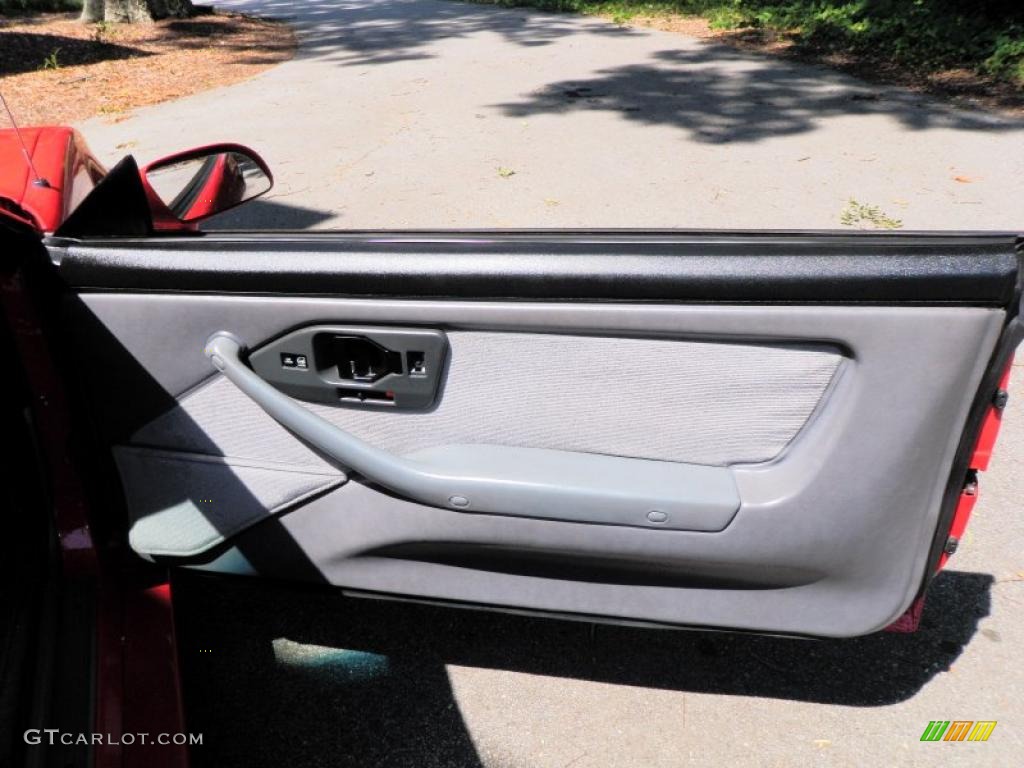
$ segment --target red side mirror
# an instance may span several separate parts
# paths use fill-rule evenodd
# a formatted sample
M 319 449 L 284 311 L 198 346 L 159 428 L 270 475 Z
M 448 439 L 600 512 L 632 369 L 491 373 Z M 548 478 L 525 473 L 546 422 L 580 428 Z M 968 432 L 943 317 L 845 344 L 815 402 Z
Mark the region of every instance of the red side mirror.
M 234 144 L 217 144 L 184 151 L 157 160 L 142 168 L 141 174 L 153 216 L 154 227 L 158 230 L 195 229 L 198 222 L 247 202 L 269 191 L 273 185 L 273 177 L 266 163 L 253 151 L 243 146 Z

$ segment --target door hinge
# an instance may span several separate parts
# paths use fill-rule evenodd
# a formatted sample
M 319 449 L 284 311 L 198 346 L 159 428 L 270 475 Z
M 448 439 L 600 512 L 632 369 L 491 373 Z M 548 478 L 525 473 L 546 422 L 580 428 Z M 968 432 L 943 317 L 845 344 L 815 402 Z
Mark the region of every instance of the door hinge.
M 978 495 L 978 472 L 974 469 L 969 469 L 965 476 L 964 481 L 947 538 L 944 544 L 938 568 L 942 568 L 946 562 L 957 550 L 971 513 L 977 501 Z

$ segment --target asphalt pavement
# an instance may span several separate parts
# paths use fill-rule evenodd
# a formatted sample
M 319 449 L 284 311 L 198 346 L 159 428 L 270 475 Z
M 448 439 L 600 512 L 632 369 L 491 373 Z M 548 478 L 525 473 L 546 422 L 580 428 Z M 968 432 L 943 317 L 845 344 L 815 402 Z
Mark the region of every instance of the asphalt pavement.
M 670 32 L 622 27 L 598 19 L 434 0 L 234 0 L 217 6 L 291 18 L 302 42 L 295 59 L 242 83 L 123 115 L 107 115 L 81 124 L 89 143 L 109 163 L 130 151 L 144 161 L 191 146 L 225 140 L 248 144 L 266 157 L 278 182 L 270 196 L 227 217 L 221 225 L 243 227 L 619 227 L 838 228 L 850 200 L 873 206 L 908 229 L 1024 229 L 1024 122 L 950 108 L 903 90 L 866 84 L 832 71 L 743 52 Z

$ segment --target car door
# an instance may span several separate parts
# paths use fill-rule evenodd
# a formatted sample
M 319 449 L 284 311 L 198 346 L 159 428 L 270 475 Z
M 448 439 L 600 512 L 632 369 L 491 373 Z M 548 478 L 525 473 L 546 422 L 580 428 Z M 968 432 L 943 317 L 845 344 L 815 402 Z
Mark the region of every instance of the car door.
M 109 502 L 109 519 L 138 555 L 170 566 L 327 585 L 362 594 L 625 621 L 826 636 L 855 636 L 883 628 L 903 613 L 922 592 L 949 544 L 950 528 L 972 468 L 972 451 L 1020 333 L 1020 265 L 1015 236 L 1007 234 L 888 234 L 646 231 L 167 233 L 157 237 L 49 239 L 49 251 L 65 290 L 61 315 L 76 355 L 76 382 L 121 490 Z

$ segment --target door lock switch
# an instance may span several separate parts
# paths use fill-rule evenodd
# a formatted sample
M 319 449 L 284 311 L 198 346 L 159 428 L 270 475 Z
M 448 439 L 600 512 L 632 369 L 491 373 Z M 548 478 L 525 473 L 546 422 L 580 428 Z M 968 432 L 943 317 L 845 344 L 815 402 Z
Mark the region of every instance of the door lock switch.
M 281 353 L 280 358 L 282 367 L 287 368 L 291 368 L 303 370 L 308 370 L 308 360 L 307 355 L 287 353 Z

